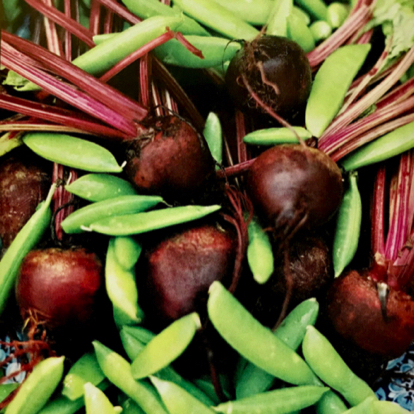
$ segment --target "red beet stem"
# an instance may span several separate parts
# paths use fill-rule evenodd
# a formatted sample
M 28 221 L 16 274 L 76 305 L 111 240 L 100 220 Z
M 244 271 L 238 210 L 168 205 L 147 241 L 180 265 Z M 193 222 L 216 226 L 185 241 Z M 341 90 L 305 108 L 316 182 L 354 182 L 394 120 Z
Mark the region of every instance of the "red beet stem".
M 377 173 L 376 180 L 375 178 L 374 194 L 372 212 L 372 221 L 371 232 L 372 238 L 372 249 L 374 253 L 378 253 L 383 257 L 385 253 L 385 224 L 384 219 L 385 197 L 385 186 L 386 172 L 385 167 L 380 167 Z
M 125 7 L 118 3 L 114 0 L 98 0 L 97 3 L 99 3 L 104 6 L 110 11 L 122 18 L 126 21 L 132 24 L 140 23 L 143 20 L 141 19 L 132 13 Z

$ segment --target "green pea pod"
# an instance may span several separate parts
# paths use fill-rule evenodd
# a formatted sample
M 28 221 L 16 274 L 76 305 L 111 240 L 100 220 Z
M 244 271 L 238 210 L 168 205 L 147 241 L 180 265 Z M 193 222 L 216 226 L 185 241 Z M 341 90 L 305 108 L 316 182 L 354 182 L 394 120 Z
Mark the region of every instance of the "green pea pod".
M 402 407 L 398 404 L 394 402 L 386 401 L 375 401 L 375 399 L 372 403 L 373 411 L 374 409 L 374 414 L 403 414 L 411 412 L 407 410 Z
M 350 85 L 352 81 L 364 62 L 370 49 L 370 44 L 356 44 L 343 46 L 339 48 L 328 57 L 322 64 L 315 77 L 307 104 L 305 114 L 305 118 L 306 128 L 316 137 L 320 137 L 327 127 L 337 114 L 340 109 Z
M 341 398 L 334 392 L 330 390 L 324 394 L 318 402 L 316 407 L 317 409 L 317 414 L 342 414 L 347 411 L 347 407 Z
M 260 284 L 266 283 L 274 271 L 274 257 L 272 248 L 268 234 L 264 231 L 257 220 L 254 217 L 250 222 L 248 228 L 249 243 L 247 249 L 247 257 L 249 266 L 253 276 L 254 280 Z
M 266 0 L 257 0 L 253 1 L 249 0 L 213 0 L 236 15 L 240 19 L 256 26 L 260 26 L 265 24 L 269 15 L 270 11 L 272 7 L 272 1 Z
M 302 344 L 302 350 L 306 361 L 315 373 L 320 379 L 334 390 L 338 392 L 348 401 L 351 406 L 355 406 L 362 402 L 367 398 L 375 395 L 374 391 L 370 388 L 368 384 L 353 373 L 327 339 L 312 326 L 308 326 L 306 334 Z
M 333 246 L 333 262 L 335 277 L 340 276 L 345 268 L 352 261 L 357 249 L 359 240 L 362 217 L 362 203 L 357 184 L 357 172 L 349 174 L 349 187 L 345 193 L 339 210 Z
M 122 414 L 145 414 L 141 409 L 132 399 L 128 398 L 122 403 Z
M 62 395 L 60 395 L 53 399 L 48 401 L 47 404 L 36 414 L 74 414 L 78 412 L 84 405 L 84 400 L 83 396 L 73 401 Z M 106 379 L 97 385 L 99 389 L 104 390 L 108 388 L 110 384 Z
M 313 405 L 321 398 L 323 394 L 330 389 L 320 386 L 297 386 L 278 389 L 255 395 L 255 396 L 239 399 L 220 404 L 214 408 L 217 412 L 228 414 L 249 414 L 254 413 L 273 414 L 288 413 L 293 411 L 300 410 Z
M 185 13 L 206 26 L 231 39 L 242 39 L 250 41 L 259 35 L 259 31 L 249 24 L 240 19 L 232 12 L 223 7 L 219 4 L 208 0 L 175 0 L 175 4 L 182 9 Z
M 118 408 L 118 409 L 114 407 L 106 395 L 100 390 L 92 384 L 88 382 L 84 386 L 84 394 L 85 402 L 86 414 L 115 414 L 119 413 L 123 410 Z
M 133 237 L 127 236 L 122 237 L 114 237 L 114 248 L 115 256 L 117 261 L 123 268 L 127 269 L 131 269 L 134 267 L 138 260 L 142 251 L 141 245 Z
M 219 205 L 205 206 L 191 206 L 182 206 L 141 213 L 118 216 L 101 220 L 93 223 L 89 226 L 89 230 L 104 234 L 115 236 L 122 236 L 145 233 L 151 231 L 195 220 L 217 211 L 221 208 Z
M 301 8 L 294 5 L 292 12 L 292 14 L 294 14 L 298 17 L 302 19 L 304 23 L 308 26 L 311 22 L 311 19 L 308 13 L 307 13 L 302 9 Z
M 131 366 L 132 374 L 135 379 L 139 379 L 147 377 L 157 372 L 168 365 L 181 355 L 191 342 L 196 332 L 201 326 L 201 322 L 198 314 L 194 312 L 175 321 L 150 341 L 134 360 Z
M 216 281 L 209 288 L 209 298 L 207 304 L 208 314 L 213 325 L 225 340 L 244 357 L 254 364 L 276 377 L 293 384 L 319 384 L 318 380 L 302 358 L 279 339 L 268 329 L 259 323 L 237 300 L 231 293 L 226 290 L 220 282 Z
M 120 196 L 129 195 L 136 195 L 137 193 L 131 184 L 125 180 L 115 176 L 107 174 L 86 174 L 73 182 L 65 186 L 65 189 L 69 192 L 79 197 L 92 202 L 97 202 Z
M 122 168 L 118 164 L 114 156 L 106 149 L 99 145 L 89 141 L 63 134 L 34 132 L 26 134 L 23 138 L 23 142 L 34 152 L 45 159 L 70 167 L 93 172 L 121 172 Z
M 2 401 L 6 399 L 12 392 L 16 390 L 19 385 L 19 383 L 10 383 L 6 384 L 1 384 L 0 387 L 0 401 Z
M 377 163 L 400 154 L 414 147 L 414 122 L 411 122 L 379 138 L 372 142 L 365 145 L 353 152 L 342 161 L 341 162 L 342 167 L 347 171 L 355 170 L 365 166 Z
M 347 410 L 344 414 L 375 414 L 373 403 L 374 402 L 376 398 L 374 397 L 369 397 L 357 405 Z M 385 412 L 381 410 L 381 414 L 385 414 Z
M 20 266 L 24 258 L 30 250 L 32 250 L 41 239 L 44 233 L 49 226 L 52 214 L 49 207 L 53 197 L 56 186 L 53 184 L 45 201 L 39 205 L 38 209 L 26 223 L 16 236 L 4 255 L 0 262 L 0 314 L 6 306 L 9 297 L 14 287 L 16 277 Z
M 134 360 L 150 340 L 156 336 L 145 328 L 134 326 L 123 326 L 120 332 L 120 335 L 123 346 L 130 360 Z M 160 379 L 173 382 L 191 394 L 196 398 L 208 406 L 214 405 L 213 400 L 194 384 L 180 376 L 171 366 L 168 366 L 154 374 Z M 213 392 L 215 394 L 214 389 Z
M 138 304 L 138 293 L 135 276 L 135 272 L 134 268 L 126 269 L 121 266 L 116 259 L 115 250 L 115 239 L 110 239 L 108 247 L 105 266 L 105 283 L 108 296 L 112 303 L 113 307 L 114 319 L 117 326 L 140 324 L 144 315 Z
M 328 9 L 327 20 L 330 25 L 333 29 L 339 28 L 344 22 L 348 16 L 349 14 L 349 7 L 346 5 L 342 3 L 336 2 L 332 2 L 334 3 L 329 4 Z
M 324 1 L 322 0 L 295 0 L 296 4 L 298 5 L 307 12 L 311 16 L 315 19 L 323 20 L 327 20 L 328 12 L 327 7 Z
M 317 20 L 311 24 L 309 28 L 315 42 L 319 42 L 324 40 L 328 38 L 332 33 L 332 28 L 329 23 L 323 20 Z
M 28 376 L 13 399 L 6 408 L 5 414 L 37 414 L 46 403 L 57 387 L 63 376 L 64 362 L 64 357 L 50 357 L 40 362 Z
M 243 142 L 247 144 L 258 145 L 272 146 L 280 144 L 289 143 L 298 143 L 298 139 L 296 135 L 292 132 L 290 128 L 286 128 L 274 128 L 260 129 L 252 132 L 244 136 Z M 300 127 L 293 127 L 294 131 L 297 133 L 300 138 L 305 139 L 311 138 L 312 134 L 304 128 Z
M 203 133 L 211 153 L 213 157 L 218 164 L 222 164 L 223 146 L 223 139 L 222 128 L 220 120 L 218 116 L 214 112 L 210 112 L 207 117 Z
M 274 331 L 274 335 L 287 345 L 290 348 L 295 351 L 298 349 L 305 335 L 307 326 L 315 324 L 319 311 L 319 305 L 315 298 L 311 298 L 302 302 L 293 309 L 286 317 L 280 326 Z M 251 363 L 247 363 L 236 383 L 236 395 L 238 399 L 264 392 L 271 388 L 275 381 L 275 377 Z
M 168 28 L 173 31 L 179 29 L 183 21 L 183 16 L 154 16 L 132 26 L 126 30 L 117 34 L 117 36 L 92 48 L 74 60 L 73 64 L 91 74 L 98 75 L 110 69 L 116 64 L 123 59 L 152 40 L 166 32 Z
M 306 53 L 312 51 L 315 47 L 315 41 L 312 32 L 306 23 L 302 16 L 292 12 L 287 18 L 287 37 L 299 44 Z
M 121 356 L 105 346 L 98 341 L 94 341 L 93 344 L 100 367 L 110 382 L 111 382 L 118 388 L 137 403 L 146 414 L 168 414 L 168 413 L 153 387 L 142 381 L 137 381 L 132 377 L 131 370 L 131 365 Z
M 203 58 L 198 57 L 188 50 L 182 43 L 175 39 L 170 40 L 164 44 L 155 48 L 153 52 L 156 57 L 166 64 L 183 67 L 198 69 L 204 69 L 214 67 L 220 65 L 225 61 L 231 60 L 241 47 L 240 43 L 236 42 L 231 42 L 227 39 L 209 36 L 211 37 L 187 35 L 185 37 L 191 44 L 202 52 Z
M 84 392 L 83 386 L 88 382 L 97 385 L 104 380 L 105 376 L 100 368 L 94 352 L 87 352 L 80 359 L 76 361 L 64 378 L 63 383 L 62 394 L 73 401 L 83 396 Z
M 161 397 L 170 414 L 196 413 L 199 414 L 212 414 L 216 412 L 205 405 L 179 386 L 169 381 L 165 381 L 155 377 L 150 377 L 151 380 Z
M 173 16 L 180 17 L 180 12 L 156 0 L 123 0 L 124 5 L 134 14 L 143 19 L 147 19 L 156 16 Z M 188 16 L 184 16 L 182 25 L 179 27 L 180 32 L 186 35 L 210 36 L 210 33 L 206 30 L 198 23 L 193 19 L 189 18 Z
M 266 34 L 287 37 L 288 30 L 287 23 L 287 17 L 291 14 L 293 6 L 293 0 L 275 0 L 267 21 Z
M 62 228 L 67 234 L 82 233 L 84 228 L 89 226 L 91 223 L 114 216 L 139 213 L 147 210 L 153 207 L 159 203 L 163 202 L 162 198 L 158 196 L 130 195 L 125 195 L 94 203 L 76 210 L 64 219 L 61 224 Z

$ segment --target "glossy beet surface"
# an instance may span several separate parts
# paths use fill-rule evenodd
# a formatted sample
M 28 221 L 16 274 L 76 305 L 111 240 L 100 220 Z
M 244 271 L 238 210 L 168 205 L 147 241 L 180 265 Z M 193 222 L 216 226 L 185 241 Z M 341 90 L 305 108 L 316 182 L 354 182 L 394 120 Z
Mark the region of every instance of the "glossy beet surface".
M 272 36 L 262 36 L 250 42 L 246 42 L 232 60 L 226 73 L 226 82 L 228 90 L 236 105 L 244 109 L 266 113 L 257 103 L 246 86 L 246 82 L 262 102 L 281 116 L 287 118 L 292 118 L 303 108 L 309 96 L 312 82 L 312 75 L 310 65 L 305 53 L 297 43 L 284 37 Z
M 301 145 L 280 145 L 267 150 L 258 157 L 249 170 L 246 189 L 248 194 L 252 201 L 257 215 L 262 219 L 266 226 L 273 228 L 276 235 L 283 234 L 288 235 L 293 233 L 300 228 L 315 228 L 327 222 L 336 211 L 341 202 L 343 190 L 341 171 L 335 163 L 325 154 L 319 150 Z
M 369 271 L 362 274 L 352 270 L 350 273 L 335 280 L 328 293 L 327 312 L 329 318 L 336 331 L 346 339 L 355 343 L 363 349 L 390 359 L 397 357 L 404 353 L 414 339 L 414 302 L 410 296 L 400 291 L 390 290 L 387 303 L 387 316 L 382 314 L 376 283 L 369 278 Z
M 16 288 L 16 298 L 23 319 L 34 318 L 34 322 L 42 325 L 50 330 L 60 329 L 69 330 L 74 329 L 78 332 L 83 332 L 87 328 L 91 327 L 94 319 L 100 310 L 99 303 L 104 281 L 102 264 L 94 253 L 90 253 L 83 249 L 68 249 L 50 248 L 42 250 L 33 250 L 24 259 L 18 277 Z
M 129 143 L 126 151 L 127 161 L 125 171 L 131 182 L 142 192 L 161 195 L 170 200 L 188 200 L 202 192 L 205 188 L 205 183 L 213 176 L 215 164 L 204 138 L 200 135 L 188 124 L 176 116 L 169 116 L 155 120 L 146 133 Z

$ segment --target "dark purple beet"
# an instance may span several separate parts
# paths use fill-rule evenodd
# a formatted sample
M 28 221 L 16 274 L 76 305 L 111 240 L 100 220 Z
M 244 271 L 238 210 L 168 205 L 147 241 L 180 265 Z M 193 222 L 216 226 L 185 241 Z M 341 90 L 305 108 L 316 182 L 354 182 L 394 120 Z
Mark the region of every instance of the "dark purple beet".
M 253 97 L 246 86 L 246 82 L 263 104 L 282 117 L 291 119 L 303 108 L 309 96 L 312 82 L 312 74 L 309 62 L 303 49 L 295 42 L 284 37 L 264 35 L 257 38 L 251 42 L 246 42 L 232 60 L 226 73 L 226 82 L 229 93 L 236 105 L 242 109 L 262 113 L 266 113 Z
M 19 231 L 32 215 L 40 202 L 45 199 L 51 183 L 51 171 L 48 173 L 44 165 L 38 162 L 37 157 L 32 155 L 32 158 L 23 157 L 23 152 L 16 150 L 16 157 L 11 154 L 0 161 L 0 237 L 1 242 L 0 247 L 0 257 L 9 246 Z
M 298 145 L 281 145 L 270 148 L 257 157 L 255 161 L 249 169 L 246 186 L 247 193 L 253 204 L 256 213 L 263 222 L 265 226 L 273 229 L 276 236 L 284 237 L 293 234 L 300 228 L 315 229 L 328 221 L 336 211 L 342 201 L 343 188 L 341 171 L 336 164 L 324 153 L 316 149 L 297 144 Z
M 214 176 L 215 164 L 204 138 L 196 132 L 194 128 L 181 119 L 174 115 L 155 119 L 146 132 L 134 140 L 128 142 L 126 151 L 127 161 L 125 171 L 131 182 L 142 192 L 161 195 L 170 200 L 190 200 L 204 191 L 207 181 Z

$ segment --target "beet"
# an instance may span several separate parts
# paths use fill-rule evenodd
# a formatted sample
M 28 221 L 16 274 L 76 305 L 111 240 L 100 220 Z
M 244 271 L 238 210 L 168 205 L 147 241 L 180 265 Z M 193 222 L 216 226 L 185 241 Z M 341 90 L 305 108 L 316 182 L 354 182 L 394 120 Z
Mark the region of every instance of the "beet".
M 168 117 L 156 118 L 144 134 L 133 140 L 128 142 L 126 154 L 127 160 L 125 171 L 129 179 L 141 193 L 159 194 L 169 200 L 188 201 L 205 191 L 206 183 L 214 176 L 215 164 L 204 138 L 196 132 L 194 128 L 181 119 L 175 116 L 166 116 Z
M 16 151 L 16 155 L 13 153 L 1 160 L 0 165 L 0 244 L 0 257 L 2 256 L 22 227 L 34 213 L 39 203 L 46 198 L 51 182 L 51 169 L 49 174 L 46 167 L 51 165 L 39 162 L 38 158 L 32 154 L 30 158 L 25 156 L 27 154 L 23 151 Z
M 256 213 L 266 226 L 274 230 L 275 235 L 289 236 L 294 234 L 299 228 L 315 229 L 328 221 L 337 210 L 342 200 L 343 188 L 341 171 L 336 164 L 325 154 L 319 150 L 301 145 L 279 145 L 271 148 L 259 155 L 249 170 L 246 186 L 246 191 L 252 202 Z
M 31 251 L 24 259 L 19 272 L 16 287 L 16 297 L 22 318 L 29 323 L 29 328 L 35 329 L 39 328 L 44 329 L 54 337 L 74 340 L 84 342 L 91 339 L 96 332 L 97 326 L 96 321 L 102 317 L 105 298 L 103 267 L 95 253 L 89 252 L 82 248 L 63 249 L 51 248 Z
M 389 359 L 398 357 L 406 351 L 414 339 L 414 302 L 411 297 L 403 292 L 390 288 L 387 301 L 386 315 L 383 315 L 377 289 L 377 283 L 370 278 L 370 270 L 362 272 L 352 271 L 336 279 L 329 290 L 326 304 L 328 317 L 336 331 L 344 338 L 356 344 L 363 349 Z
M 230 63 L 225 79 L 229 93 L 236 105 L 243 110 L 262 114 L 267 112 L 263 107 L 267 107 L 282 117 L 290 119 L 295 117 L 305 105 L 310 93 L 312 81 L 312 74 L 309 62 L 303 49 L 295 42 L 284 37 L 265 35 L 257 38 L 251 42 L 244 43 L 244 47 L 240 49 Z M 249 87 L 264 105 L 260 106 L 249 90 Z

